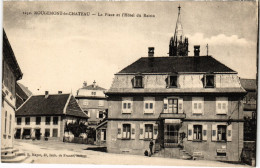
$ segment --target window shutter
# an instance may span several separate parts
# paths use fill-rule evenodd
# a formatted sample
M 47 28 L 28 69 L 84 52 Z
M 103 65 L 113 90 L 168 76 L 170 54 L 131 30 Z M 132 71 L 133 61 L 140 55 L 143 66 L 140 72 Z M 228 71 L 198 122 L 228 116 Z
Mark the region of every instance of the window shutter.
M 232 125 L 228 125 L 227 128 L 227 141 L 232 141 Z
M 166 98 L 164 98 L 163 103 L 164 101 L 164 105 L 163 110 L 164 108 L 163 113 L 168 113 L 168 99 Z
M 123 138 L 122 137 L 122 130 L 123 132 L 122 128 L 122 124 L 120 123 L 118 123 L 118 128 L 117 132 L 118 130 L 117 137 L 119 139 Z
M 133 87 L 136 87 L 136 77 L 132 78 L 134 79 L 133 82 L 134 80 L 133 84 Z
M 131 139 L 135 139 L 135 133 L 136 135 L 135 130 L 135 124 L 131 124 L 131 133 L 130 131 L 131 135 Z
M 99 111 L 97 111 L 96 113 L 96 117 L 98 120 L 99 116 Z
M 217 141 L 217 125 L 216 124 L 212 124 L 212 141 Z
M 90 119 L 91 115 L 92 110 L 89 110 L 88 112 L 88 116 Z
M 182 114 L 183 112 L 183 98 L 179 98 L 178 101 L 178 113 Z
M 158 124 L 153 124 L 153 139 L 155 139 L 156 140 L 158 136 Z
M 140 130 L 139 139 L 144 139 L 144 130 L 145 132 L 144 128 L 144 124 L 142 122 L 140 125 Z
M 193 125 L 192 124 L 188 124 L 188 140 L 193 140 Z
M 141 80 L 142 78 L 141 85 L 143 89 L 144 87 L 144 81 L 145 77 L 143 75 L 142 77 Z
M 205 124 L 203 125 L 202 136 L 202 140 L 207 141 L 207 125 Z

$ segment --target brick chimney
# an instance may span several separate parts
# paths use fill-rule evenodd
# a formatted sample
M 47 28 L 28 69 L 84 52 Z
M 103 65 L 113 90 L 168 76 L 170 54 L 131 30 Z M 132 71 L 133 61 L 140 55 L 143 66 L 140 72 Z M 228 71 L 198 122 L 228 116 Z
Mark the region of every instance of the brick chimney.
M 200 45 L 194 45 L 194 56 L 200 56 Z
M 148 57 L 154 57 L 154 47 L 148 47 Z
M 58 91 L 58 94 L 62 94 L 62 91 Z
M 45 91 L 45 98 L 47 99 L 49 95 L 49 92 L 47 91 Z

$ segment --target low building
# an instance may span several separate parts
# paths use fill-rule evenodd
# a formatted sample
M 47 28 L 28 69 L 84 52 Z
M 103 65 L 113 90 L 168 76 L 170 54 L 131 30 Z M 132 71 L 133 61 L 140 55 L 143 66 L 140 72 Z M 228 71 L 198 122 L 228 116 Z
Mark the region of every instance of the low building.
M 78 88 L 77 95 L 74 97 L 76 98 L 79 105 L 87 115 L 89 117 L 88 119 L 88 123 L 89 127 L 96 128 L 99 123 L 104 119 L 106 118 L 107 114 L 107 108 L 108 110 L 107 102 L 107 98 L 104 93 L 107 90 L 97 85 L 95 81 L 94 80 L 93 84 L 89 85 L 88 86 L 86 82 L 83 83 L 83 87 L 79 89 Z
M 47 134 L 53 139 L 63 140 L 65 132 L 65 128 L 68 123 L 79 121 L 86 122 L 87 120 L 87 116 L 82 110 L 76 101 L 76 100 L 72 94 L 61 94 L 63 93 L 55 94 L 50 94 L 46 91 L 45 95 L 34 95 L 27 99 L 25 103 L 18 108 L 16 112 L 16 129 L 15 138 L 34 138 L 39 139 L 43 137 Z

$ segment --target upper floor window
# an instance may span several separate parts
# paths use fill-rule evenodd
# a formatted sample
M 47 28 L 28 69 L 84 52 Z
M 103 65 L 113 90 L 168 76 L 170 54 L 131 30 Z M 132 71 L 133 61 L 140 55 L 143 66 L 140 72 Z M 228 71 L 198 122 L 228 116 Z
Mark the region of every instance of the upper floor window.
M 11 132 L 12 126 L 11 128 L 12 124 L 12 115 L 10 113 L 9 124 L 9 134 L 11 134 Z
M 126 98 L 122 98 L 122 113 L 131 113 L 132 111 L 132 104 L 133 102 L 131 97 L 124 97 Z
M 104 100 L 99 100 L 98 102 L 98 106 L 104 106 Z
M 215 86 L 215 80 L 214 75 L 205 75 L 204 78 L 204 87 L 207 88 L 214 88 Z
M 134 79 L 134 88 L 143 88 L 143 76 L 135 76 Z
M 154 109 L 155 99 L 154 97 L 145 97 L 144 100 L 144 113 L 154 113 Z
M 36 117 L 36 125 L 40 125 L 41 121 L 41 117 Z
M 53 117 L 53 125 L 58 125 L 58 117 L 56 116 L 57 117 Z
M 98 111 L 98 113 L 97 118 L 102 119 L 103 117 L 103 113 L 105 112 L 101 111 Z
M 192 97 L 192 113 L 195 114 L 203 114 L 204 110 L 204 98 L 202 97 Z
M 17 125 L 21 125 L 21 117 L 18 117 L 17 120 Z
M 168 87 L 171 87 L 169 88 L 174 87 L 178 87 L 177 80 L 177 75 L 171 75 L 169 76 L 168 77 Z
M 50 125 L 50 123 L 51 117 L 46 116 L 45 121 L 45 125 Z
M 25 119 L 25 123 L 26 125 L 30 125 L 30 117 L 26 117 Z
M 91 92 L 91 95 L 94 95 L 92 96 L 96 95 L 96 92 Z
M 216 113 L 219 114 L 227 114 L 228 110 L 228 98 L 226 97 L 216 97 Z
M 171 97 L 169 98 L 165 98 L 164 101 L 164 113 L 171 113 L 178 114 L 183 113 L 183 100 L 184 99 L 175 97 L 171 98 Z

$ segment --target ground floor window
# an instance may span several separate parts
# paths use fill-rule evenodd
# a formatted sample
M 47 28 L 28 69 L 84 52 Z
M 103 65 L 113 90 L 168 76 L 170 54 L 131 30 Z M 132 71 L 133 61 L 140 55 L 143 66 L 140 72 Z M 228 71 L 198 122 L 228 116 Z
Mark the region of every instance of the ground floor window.
M 21 137 L 21 129 L 17 129 L 15 134 L 15 138 L 18 139 L 22 138 Z
M 218 125 L 217 128 L 217 140 L 220 141 L 226 141 L 227 140 L 226 135 L 227 126 L 225 125 Z
M 202 138 L 202 125 L 194 125 L 193 128 L 194 126 L 193 130 L 194 128 L 193 136 L 193 140 L 200 140 L 201 142 Z
M 45 135 L 44 133 L 45 137 L 50 137 L 50 129 L 45 129 Z
M 151 124 L 145 124 L 145 139 L 152 139 L 153 137 L 153 125 Z
M 31 137 L 31 129 L 24 129 L 23 134 L 23 138 L 28 139 L 32 138 Z
M 53 137 L 58 137 L 58 129 L 53 129 Z
M 130 132 L 131 128 L 131 125 L 129 124 L 123 124 L 123 133 L 122 138 L 125 139 L 130 139 L 130 134 L 131 130 Z

